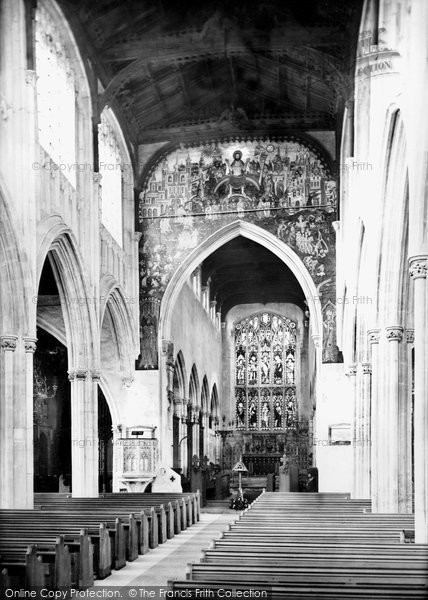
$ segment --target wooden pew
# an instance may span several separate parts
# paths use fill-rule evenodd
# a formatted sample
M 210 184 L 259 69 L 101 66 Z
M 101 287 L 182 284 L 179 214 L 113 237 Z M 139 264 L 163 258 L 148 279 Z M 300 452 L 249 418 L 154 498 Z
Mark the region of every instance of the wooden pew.
M 189 565 L 187 580 L 171 582 L 172 588 L 178 592 L 185 590 L 232 588 L 246 591 L 257 589 L 271 590 L 273 598 L 337 599 L 370 598 L 389 599 L 428 598 L 428 545 L 400 544 L 400 534 L 408 527 L 413 527 L 413 515 L 380 515 L 371 513 L 366 501 L 354 501 L 344 498 L 308 495 L 263 494 L 249 508 L 242 512 L 238 521 L 230 525 L 228 530 L 205 551 L 200 563 Z
M 43 573 L 43 585 L 54 588 L 62 587 L 69 588 L 74 586 L 80 589 L 85 589 L 93 585 L 93 548 L 86 530 L 81 530 L 77 536 L 54 535 L 51 531 L 40 531 L 29 526 L 22 532 L 16 523 L 6 528 L 2 522 L 0 530 L 0 563 L 2 568 L 6 568 L 10 578 L 18 572 L 21 578 L 25 573 L 25 580 L 30 587 L 37 587 L 40 583 L 40 562 Z M 41 561 L 36 560 L 41 557 Z

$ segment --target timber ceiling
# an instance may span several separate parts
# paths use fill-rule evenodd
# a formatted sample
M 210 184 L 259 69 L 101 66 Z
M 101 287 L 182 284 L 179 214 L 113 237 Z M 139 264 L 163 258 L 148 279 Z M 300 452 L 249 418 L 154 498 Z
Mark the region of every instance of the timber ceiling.
M 240 2 L 220 0 L 59 0 L 83 51 L 91 62 L 98 95 L 98 109 L 108 104 L 120 112 L 120 119 L 133 143 L 169 140 L 174 136 L 206 131 L 220 135 L 231 132 L 322 129 L 339 130 L 344 102 L 351 96 L 352 67 L 362 0 L 244 0 Z
M 252 240 L 239 236 L 222 246 L 208 257 L 202 264 L 202 284 L 206 285 L 209 279 L 211 298 L 216 299 L 223 320 L 230 309 L 235 305 L 246 304 L 276 302 L 285 302 L 294 303 L 304 310 L 306 307 L 304 294 L 296 278 L 289 268 L 274 254 Z

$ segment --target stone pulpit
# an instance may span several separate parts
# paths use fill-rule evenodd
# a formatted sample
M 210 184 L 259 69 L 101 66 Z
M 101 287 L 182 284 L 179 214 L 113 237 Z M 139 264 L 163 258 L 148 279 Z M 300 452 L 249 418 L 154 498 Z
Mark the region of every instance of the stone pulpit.
M 135 427 L 118 428 L 114 440 L 114 461 L 115 467 L 113 484 L 115 492 L 143 492 L 149 483 L 153 480 L 159 467 L 159 453 L 158 440 L 155 436 L 155 428 L 139 426 Z

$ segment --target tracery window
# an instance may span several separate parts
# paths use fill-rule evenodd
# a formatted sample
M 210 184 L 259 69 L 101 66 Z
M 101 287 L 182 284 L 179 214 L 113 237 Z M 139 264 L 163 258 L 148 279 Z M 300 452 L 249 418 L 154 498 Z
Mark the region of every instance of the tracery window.
M 273 313 L 263 312 L 244 319 L 235 326 L 235 385 L 236 425 L 237 429 L 252 430 L 289 430 L 295 427 L 297 418 L 295 369 L 296 344 L 295 323 L 288 319 Z
M 55 163 L 68 180 L 74 185 L 76 180 L 76 95 L 75 76 L 67 53 L 66 46 L 61 34 L 45 7 L 38 7 L 36 14 L 35 41 L 35 51 L 37 82 L 37 96 L 39 143 Z

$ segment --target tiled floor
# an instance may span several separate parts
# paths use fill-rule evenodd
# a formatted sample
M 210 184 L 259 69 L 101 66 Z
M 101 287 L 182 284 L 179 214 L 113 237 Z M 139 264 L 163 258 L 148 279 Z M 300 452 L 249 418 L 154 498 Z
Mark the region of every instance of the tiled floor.
M 212 540 L 220 536 L 221 532 L 227 529 L 228 524 L 238 519 L 240 512 L 228 511 L 224 513 L 212 513 L 202 512 L 200 521 L 165 543 L 152 550 L 131 563 L 127 563 L 126 567 L 118 571 L 113 571 L 111 576 L 104 580 L 95 582 L 95 586 L 146 586 L 166 586 L 168 582 L 174 579 L 185 579 L 187 564 L 191 562 L 198 561 L 201 557 L 201 551 L 207 548 Z

